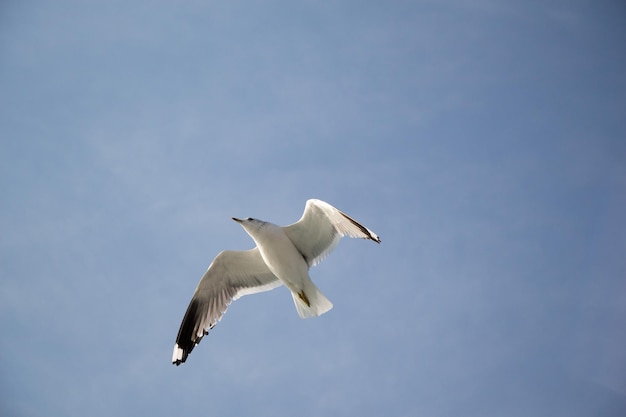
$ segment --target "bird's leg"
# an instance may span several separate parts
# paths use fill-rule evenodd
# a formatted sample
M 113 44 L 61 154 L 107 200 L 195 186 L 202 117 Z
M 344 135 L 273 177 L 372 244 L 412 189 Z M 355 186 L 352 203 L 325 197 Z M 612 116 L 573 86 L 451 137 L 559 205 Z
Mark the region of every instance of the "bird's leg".
M 309 299 L 307 297 L 304 292 L 304 290 L 301 290 L 301 291 L 297 293 L 298 297 L 309 307 L 311 306 L 310 303 Z

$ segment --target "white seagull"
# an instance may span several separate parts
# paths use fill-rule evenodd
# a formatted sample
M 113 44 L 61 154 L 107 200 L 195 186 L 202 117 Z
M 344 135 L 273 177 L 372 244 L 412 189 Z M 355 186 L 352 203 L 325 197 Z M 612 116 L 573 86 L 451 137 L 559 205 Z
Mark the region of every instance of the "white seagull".
M 380 243 L 380 239 L 376 234 L 333 206 L 321 200 L 309 199 L 299 222 L 283 227 L 252 218 L 233 220 L 241 224 L 258 246 L 248 251 L 223 251 L 218 254 L 201 279 L 194 293 L 181 324 L 173 351 L 172 362 L 177 365 L 184 363 L 191 351 L 220 319 L 231 302 L 243 296 L 270 290 L 284 284 L 291 292 L 299 317 L 306 318 L 318 316 L 330 310 L 333 305 L 317 288 L 308 275 L 309 268 L 318 263 L 333 250 L 343 236 L 367 239 Z

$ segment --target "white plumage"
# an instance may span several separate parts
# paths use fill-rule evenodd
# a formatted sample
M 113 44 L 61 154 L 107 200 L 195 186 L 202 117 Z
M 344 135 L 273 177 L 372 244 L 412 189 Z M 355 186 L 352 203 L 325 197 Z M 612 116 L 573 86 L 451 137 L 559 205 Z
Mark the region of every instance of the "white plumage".
M 249 218 L 243 220 L 234 218 L 254 240 L 257 246 L 249 251 L 223 251 L 217 255 L 198 284 L 181 324 L 173 353 L 172 362 L 177 365 L 183 363 L 191 351 L 220 319 L 231 302 L 244 295 L 267 291 L 284 284 L 291 291 L 298 314 L 303 318 L 319 316 L 332 308 L 332 303 L 321 293 L 308 276 L 308 269 L 318 263 L 332 251 L 343 236 L 368 239 L 380 243 L 380 238 L 373 232 L 360 224 L 344 213 L 324 201 L 313 199 L 307 201 L 303 215 L 297 223 L 283 227 L 260 220 Z

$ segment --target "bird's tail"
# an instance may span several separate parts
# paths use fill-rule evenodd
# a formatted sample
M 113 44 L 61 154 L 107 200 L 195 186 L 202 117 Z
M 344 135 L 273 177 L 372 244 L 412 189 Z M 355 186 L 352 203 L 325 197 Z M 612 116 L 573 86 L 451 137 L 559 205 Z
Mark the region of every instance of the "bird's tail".
M 298 292 L 292 292 L 292 296 L 298 313 L 301 318 L 305 318 L 316 317 L 332 309 L 333 305 L 319 290 L 309 279 L 304 289 Z

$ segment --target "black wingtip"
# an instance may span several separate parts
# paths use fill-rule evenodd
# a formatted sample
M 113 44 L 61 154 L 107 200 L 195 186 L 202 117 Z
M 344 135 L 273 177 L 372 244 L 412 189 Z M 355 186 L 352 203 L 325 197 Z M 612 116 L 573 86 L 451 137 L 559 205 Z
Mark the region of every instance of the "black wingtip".
M 177 366 L 185 362 L 188 356 L 193 350 L 196 345 L 201 341 L 202 337 L 208 334 L 208 332 L 205 328 L 203 331 L 203 335 L 199 337 L 196 336 L 196 330 L 201 314 L 198 301 L 196 299 L 192 299 L 184 316 L 176 341 L 175 349 L 180 350 L 179 358 L 171 362 Z
M 346 214 L 340 211 L 338 212 L 345 217 L 348 220 L 355 226 L 360 229 L 362 233 L 366 235 L 367 236 L 362 238 L 372 240 L 380 245 L 381 241 L 381 240 L 378 235 L 377 235 L 356 221 Z
M 178 366 L 186 361 L 187 358 L 191 350 L 180 346 L 178 342 L 177 342 L 174 348 L 174 356 L 172 362 L 172 364 Z
M 375 243 L 380 244 L 381 242 L 381 238 L 376 235 L 371 235 L 371 233 L 368 237 L 364 237 L 363 239 L 370 240 L 374 241 Z

